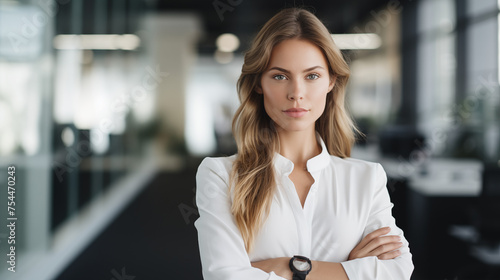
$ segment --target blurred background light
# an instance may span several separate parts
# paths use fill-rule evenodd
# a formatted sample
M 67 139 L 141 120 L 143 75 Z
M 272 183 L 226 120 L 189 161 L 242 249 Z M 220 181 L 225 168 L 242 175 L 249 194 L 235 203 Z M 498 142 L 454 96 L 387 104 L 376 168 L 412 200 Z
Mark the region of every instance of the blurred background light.
M 382 45 L 382 41 L 379 35 L 374 33 L 356 33 L 354 34 L 332 34 L 334 41 L 341 50 L 352 50 L 373 49 L 377 49 Z
M 73 130 L 68 127 L 67 127 L 65 128 L 64 128 L 61 134 L 61 138 L 66 147 L 69 147 L 73 145 L 75 140 L 75 136 Z
M 84 35 L 64 34 L 54 36 L 53 45 L 55 49 L 68 50 L 74 49 L 97 50 L 134 50 L 138 48 L 140 44 L 140 38 L 134 34 L 125 34 L 121 35 L 115 34 L 88 34 Z
M 227 52 L 233 52 L 239 48 L 240 42 L 237 36 L 233 34 L 229 33 L 224 33 L 226 34 L 222 34 L 217 38 L 216 43 L 217 47 L 220 51 Z

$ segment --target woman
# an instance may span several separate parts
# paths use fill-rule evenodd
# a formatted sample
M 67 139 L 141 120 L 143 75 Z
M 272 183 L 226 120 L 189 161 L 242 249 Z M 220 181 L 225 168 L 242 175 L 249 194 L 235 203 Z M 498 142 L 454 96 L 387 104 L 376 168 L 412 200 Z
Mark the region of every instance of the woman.
M 391 204 L 386 186 L 386 175 L 381 165 L 349 158 L 356 130 L 344 107 L 344 92 L 349 76 L 349 69 L 325 26 L 311 13 L 303 9 L 292 8 L 281 11 L 263 26 L 246 55 L 237 87 L 241 103 L 233 119 L 233 130 L 238 146 L 238 154 L 230 157 L 206 158 L 198 168 L 196 202 L 201 216 L 195 223 L 198 233 L 204 280 L 239 279 L 282 279 L 409 279 L 413 269 L 408 243 L 391 215 Z

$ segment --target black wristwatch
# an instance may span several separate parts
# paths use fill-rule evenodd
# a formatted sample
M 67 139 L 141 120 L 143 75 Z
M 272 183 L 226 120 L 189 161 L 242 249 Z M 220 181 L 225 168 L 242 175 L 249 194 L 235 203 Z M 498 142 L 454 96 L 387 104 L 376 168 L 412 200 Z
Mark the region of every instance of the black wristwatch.
M 296 255 L 290 259 L 289 266 L 293 273 L 293 280 L 305 280 L 307 275 L 308 275 L 312 268 L 312 265 L 310 259 L 306 257 L 298 255 Z

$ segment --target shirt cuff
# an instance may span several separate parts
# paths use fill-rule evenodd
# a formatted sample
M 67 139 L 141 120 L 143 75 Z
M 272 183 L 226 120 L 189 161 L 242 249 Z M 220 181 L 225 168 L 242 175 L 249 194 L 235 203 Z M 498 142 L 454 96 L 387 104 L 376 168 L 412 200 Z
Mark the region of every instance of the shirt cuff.
M 360 267 L 371 267 L 373 262 L 377 261 L 373 259 L 378 257 L 374 256 L 369 257 L 360 258 L 356 259 L 347 261 L 341 263 L 347 275 L 350 280 L 362 279 L 360 274 L 358 273 L 360 269 Z

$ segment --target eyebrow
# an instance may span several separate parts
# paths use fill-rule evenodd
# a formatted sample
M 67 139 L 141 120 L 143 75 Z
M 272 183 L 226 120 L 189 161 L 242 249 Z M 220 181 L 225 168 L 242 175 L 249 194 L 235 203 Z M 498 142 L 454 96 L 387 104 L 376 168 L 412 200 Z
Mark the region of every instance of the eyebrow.
M 290 71 L 280 67 L 273 67 L 267 70 L 269 71 L 274 70 L 278 70 L 286 73 L 290 73 Z M 313 70 L 317 68 L 320 68 L 324 70 L 324 68 L 320 66 L 314 66 L 309 68 L 308 68 L 303 71 L 304 72 L 308 72 Z

